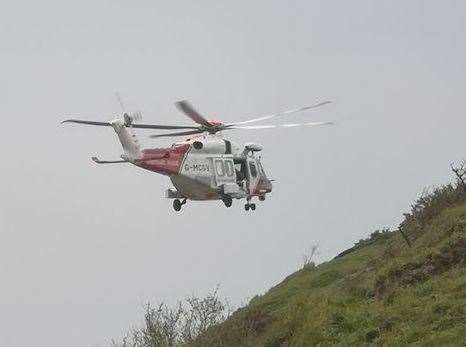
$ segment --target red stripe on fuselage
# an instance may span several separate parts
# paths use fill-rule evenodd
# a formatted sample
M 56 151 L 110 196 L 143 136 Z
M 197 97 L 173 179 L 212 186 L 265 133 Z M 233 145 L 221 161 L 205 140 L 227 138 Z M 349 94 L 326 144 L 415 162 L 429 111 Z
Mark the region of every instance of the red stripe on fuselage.
M 186 154 L 189 150 L 191 146 L 189 143 L 168 148 L 164 148 L 146 149 L 142 151 L 142 158 L 137 161 L 137 165 L 145 169 L 165 175 L 169 175 L 178 174 Z

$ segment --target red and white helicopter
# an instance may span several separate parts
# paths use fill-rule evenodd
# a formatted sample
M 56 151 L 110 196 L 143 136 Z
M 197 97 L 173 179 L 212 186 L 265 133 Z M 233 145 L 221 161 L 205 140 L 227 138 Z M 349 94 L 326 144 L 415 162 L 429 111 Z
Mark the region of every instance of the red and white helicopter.
M 267 178 L 259 156 L 254 154 L 262 150 L 262 145 L 250 143 L 241 146 L 222 136 L 221 132 L 237 129 L 244 130 L 265 129 L 282 127 L 317 126 L 333 124 L 332 122 L 314 122 L 298 124 L 263 125 L 249 125 L 252 123 L 286 116 L 290 114 L 315 108 L 331 102 L 327 101 L 283 112 L 239 122 L 230 123 L 208 120 L 198 112 L 186 101 L 180 101 L 176 103 L 177 108 L 198 125 L 173 125 L 139 124 L 134 122 L 141 118 L 139 112 L 131 114 L 126 113 L 120 100 L 124 115 L 108 122 L 69 119 L 61 122 L 113 127 L 123 148 L 121 160 L 103 161 L 93 156 L 93 161 L 99 164 L 128 163 L 169 177 L 175 187 L 166 190 L 166 198 L 173 199 L 173 208 L 178 212 L 188 200 L 222 200 L 226 207 L 231 207 L 233 199 L 246 199 L 245 210 L 255 210 L 256 205 L 250 201 L 256 196 L 261 201 L 265 200 L 266 195 L 272 191 L 272 180 Z M 149 136 L 153 138 L 183 136 L 188 138 L 179 142 L 175 142 L 171 147 L 142 149 L 132 129 L 178 130 L 177 131 Z

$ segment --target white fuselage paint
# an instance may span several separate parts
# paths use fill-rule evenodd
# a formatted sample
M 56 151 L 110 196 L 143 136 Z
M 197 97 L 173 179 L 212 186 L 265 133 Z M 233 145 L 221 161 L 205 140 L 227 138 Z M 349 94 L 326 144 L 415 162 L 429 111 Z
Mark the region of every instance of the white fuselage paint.
M 131 128 L 126 127 L 124 121 L 120 119 L 116 119 L 111 122 L 111 124 L 119 139 L 124 151 L 122 158 L 131 162 L 141 158 L 141 151 L 140 146 L 138 140 L 136 136 L 133 132 Z

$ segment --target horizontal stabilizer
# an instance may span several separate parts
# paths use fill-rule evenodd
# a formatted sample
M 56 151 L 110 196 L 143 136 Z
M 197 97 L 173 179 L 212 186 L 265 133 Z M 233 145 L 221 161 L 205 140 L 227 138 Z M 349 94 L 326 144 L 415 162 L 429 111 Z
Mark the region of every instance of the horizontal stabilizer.
M 184 196 L 180 194 L 177 190 L 173 188 L 170 188 L 165 191 L 165 198 L 172 199 L 177 199 L 175 198 L 181 199 L 179 198 L 184 198 Z

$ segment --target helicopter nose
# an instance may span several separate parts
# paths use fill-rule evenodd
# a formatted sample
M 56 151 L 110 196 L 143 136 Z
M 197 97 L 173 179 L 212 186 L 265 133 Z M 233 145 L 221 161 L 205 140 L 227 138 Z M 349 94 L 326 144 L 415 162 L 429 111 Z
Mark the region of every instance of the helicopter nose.
M 266 189 L 269 194 L 272 190 L 272 181 L 275 181 L 273 180 L 267 179 L 266 188 Z
M 259 184 L 260 188 L 260 191 L 264 193 L 270 193 L 272 190 L 272 181 L 274 181 L 275 180 L 271 180 L 265 177 L 264 178 L 260 180 Z

